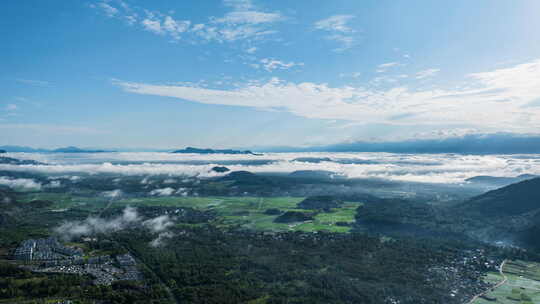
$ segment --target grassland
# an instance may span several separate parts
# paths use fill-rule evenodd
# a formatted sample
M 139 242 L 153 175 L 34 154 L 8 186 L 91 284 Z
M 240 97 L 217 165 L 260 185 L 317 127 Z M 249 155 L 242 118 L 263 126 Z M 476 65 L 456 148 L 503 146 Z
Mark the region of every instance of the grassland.
M 496 299 L 496 301 L 491 301 L 480 298 L 475 301 L 474 304 L 485 304 L 489 303 L 510 304 L 533 304 L 540 303 L 540 264 L 536 263 L 519 261 L 508 261 L 505 265 L 502 270 L 507 279 L 506 283 L 487 294 L 489 298 Z M 492 283 L 496 283 L 502 281 L 504 278 L 498 273 L 490 273 L 486 276 L 485 280 Z

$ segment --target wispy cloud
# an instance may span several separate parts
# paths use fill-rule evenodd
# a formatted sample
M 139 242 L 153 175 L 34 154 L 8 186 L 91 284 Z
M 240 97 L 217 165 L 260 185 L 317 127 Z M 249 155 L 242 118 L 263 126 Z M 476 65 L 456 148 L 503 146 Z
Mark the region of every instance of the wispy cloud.
M 106 16 L 110 18 L 116 18 L 124 20 L 128 25 L 134 25 L 138 20 L 138 15 L 130 5 L 126 2 L 122 0 L 102 0 L 97 2 L 88 4 L 89 7 L 95 9 Z
M 398 62 L 387 62 L 389 63 L 384 63 L 377 66 L 376 72 L 379 73 L 383 73 L 387 71 L 389 69 L 395 67 L 401 66 L 402 65 Z
M 164 28 L 162 28 L 160 21 L 153 20 L 149 19 L 145 19 L 141 21 L 141 23 L 145 29 L 151 32 L 153 32 L 157 34 L 164 34 Z
M 420 71 L 415 75 L 416 79 L 422 79 L 432 77 L 436 75 L 437 75 L 440 70 L 441 69 L 425 69 L 427 70 Z
M 98 7 L 102 9 L 105 14 L 109 17 L 113 17 L 118 13 L 118 9 L 104 2 L 101 2 L 97 4 Z
M 308 82 L 298 83 L 288 82 L 275 78 L 265 83 L 259 84 L 255 82 L 242 87 L 228 90 L 220 90 L 189 86 L 160 85 L 117 81 L 116 84 L 129 92 L 140 94 L 172 97 L 190 101 L 208 104 L 218 104 L 266 109 L 281 109 L 303 117 L 325 119 L 339 119 L 369 123 L 412 124 L 438 124 L 442 121 L 448 124 L 463 124 L 502 128 L 509 130 L 540 128 L 540 109 L 523 107 L 540 97 L 540 59 L 512 67 L 467 75 L 460 89 L 427 88 L 423 89 L 397 85 L 393 87 L 382 89 L 346 86 L 338 87 Z M 396 121 L 391 118 L 404 113 L 414 114 Z M 386 63 L 384 67 L 395 66 L 395 63 Z
M 354 32 L 355 31 L 346 24 L 355 17 L 351 15 L 335 15 L 325 19 L 320 20 L 315 23 L 315 28 L 320 30 L 335 31 L 339 32 L 348 33 Z
M 354 45 L 355 40 L 352 35 L 355 31 L 348 24 L 350 20 L 355 17 L 351 15 L 335 15 L 328 18 L 320 20 L 315 23 L 315 29 L 324 31 L 332 33 L 324 37 L 329 40 L 337 41 L 341 46 L 333 50 L 335 51 L 341 52 L 346 50 L 350 48 Z
M 257 69 L 262 68 L 267 71 L 270 72 L 277 69 L 286 70 L 295 67 L 304 65 L 304 63 L 286 62 L 281 61 L 279 60 L 268 58 L 263 58 L 265 59 L 261 59 L 259 63 L 251 64 L 252 67 L 257 68 Z
M 103 1 L 90 6 L 99 9 L 105 12 L 107 16 L 125 20 L 127 24 L 132 25 L 138 24 L 142 29 L 162 36 L 171 38 L 173 42 L 183 39 L 187 40 L 192 43 L 213 41 L 218 42 L 230 42 L 240 40 L 248 40 L 257 41 L 268 35 L 275 34 L 275 30 L 270 29 L 271 24 L 286 19 L 278 12 L 267 12 L 258 10 L 256 6 L 250 1 L 236 1 L 224 0 L 223 4 L 231 10 L 222 17 L 210 16 L 207 23 L 195 23 L 190 20 L 175 19 L 171 13 L 164 13 L 128 5 L 125 1 Z
M 234 12 L 227 13 L 224 17 L 215 19 L 214 22 L 218 23 L 241 24 L 254 24 L 267 23 L 279 21 L 283 17 L 278 13 L 269 13 L 253 11 L 232 11 Z

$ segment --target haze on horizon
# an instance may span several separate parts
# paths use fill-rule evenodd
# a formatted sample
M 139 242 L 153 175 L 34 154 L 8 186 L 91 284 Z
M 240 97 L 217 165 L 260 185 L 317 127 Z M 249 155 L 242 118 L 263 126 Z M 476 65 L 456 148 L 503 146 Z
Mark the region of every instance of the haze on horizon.
M 64 146 L 168 149 L 188 146 L 224 148 L 236 147 L 317 146 L 359 141 L 376 142 L 433 139 L 502 134 L 508 137 L 537 136 L 540 130 L 540 1 L 459 1 L 444 2 L 422 1 L 322 1 L 315 6 L 309 1 L 212 0 L 183 2 L 128 0 L 98 0 L 94 1 L 10 1 L 3 4 L 0 14 L 3 41 L 0 50 L 0 144 L 52 148 Z

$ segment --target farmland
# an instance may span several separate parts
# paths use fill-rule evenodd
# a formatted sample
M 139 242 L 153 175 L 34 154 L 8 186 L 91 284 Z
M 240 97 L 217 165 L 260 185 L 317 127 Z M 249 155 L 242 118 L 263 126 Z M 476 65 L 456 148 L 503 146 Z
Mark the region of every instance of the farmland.
M 504 276 L 506 277 L 507 281 L 496 289 L 488 293 L 486 298 L 481 298 L 472 303 L 477 304 L 498 303 L 505 304 L 531 304 L 540 302 L 540 264 L 538 263 L 519 261 L 510 261 L 505 264 L 502 270 Z M 505 279 L 498 273 L 488 273 L 485 280 L 491 283 L 495 284 Z

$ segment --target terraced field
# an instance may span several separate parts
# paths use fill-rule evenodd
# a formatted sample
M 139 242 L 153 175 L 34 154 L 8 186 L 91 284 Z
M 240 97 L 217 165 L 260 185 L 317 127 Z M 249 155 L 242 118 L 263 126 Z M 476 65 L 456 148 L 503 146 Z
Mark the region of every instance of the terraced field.
M 500 303 L 501 304 L 535 304 L 540 303 L 540 264 L 536 263 L 519 261 L 508 261 L 503 268 L 503 273 L 507 280 L 503 285 L 488 293 L 486 298 L 480 298 L 473 302 L 475 304 Z M 489 273 L 486 278 L 487 281 L 494 283 L 501 282 L 504 278 L 498 273 Z

